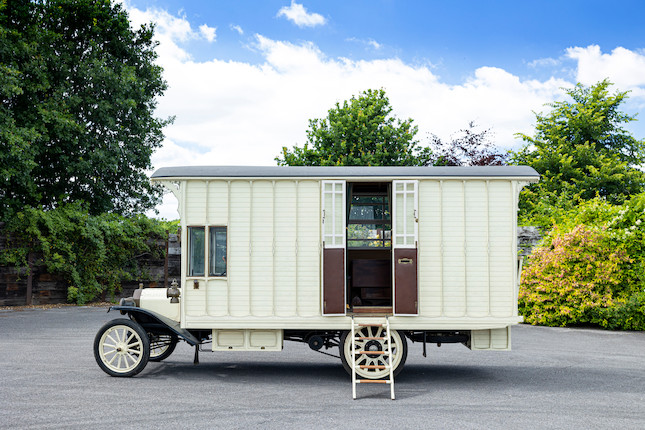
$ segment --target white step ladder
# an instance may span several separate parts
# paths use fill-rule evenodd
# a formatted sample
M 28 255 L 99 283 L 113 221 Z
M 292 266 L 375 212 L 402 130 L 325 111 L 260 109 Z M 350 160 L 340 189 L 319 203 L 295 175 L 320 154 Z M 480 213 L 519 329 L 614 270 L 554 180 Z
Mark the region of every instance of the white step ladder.
M 353 399 L 356 399 L 356 384 L 372 383 L 383 384 L 390 384 L 390 389 L 391 399 L 395 400 L 394 387 L 394 381 L 392 361 L 391 343 L 392 343 L 389 320 L 386 315 L 384 323 L 371 322 L 367 323 L 356 323 L 352 315 L 351 326 L 351 337 L 352 341 L 351 348 L 352 360 L 351 364 L 352 368 L 352 389 Z M 388 365 L 356 365 L 356 355 L 366 354 L 375 355 L 380 354 L 388 356 Z M 363 369 L 388 369 L 389 379 L 357 379 L 356 370 L 357 367 Z M 384 346 L 383 351 L 356 351 L 356 340 L 380 340 Z M 364 327 L 381 327 L 386 329 L 386 337 L 360 337 L 356 338 L 356 330 Z

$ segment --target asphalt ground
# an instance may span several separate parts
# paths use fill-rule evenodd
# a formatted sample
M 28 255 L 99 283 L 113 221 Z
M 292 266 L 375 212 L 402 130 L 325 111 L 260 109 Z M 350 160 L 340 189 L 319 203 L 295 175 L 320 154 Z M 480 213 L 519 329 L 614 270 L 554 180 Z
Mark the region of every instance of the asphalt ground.
M 103 308 L 71 307 L 45 310 L 0 310 L 0 429 L 63 429 L 219 428 L 234 429 L 269 428 L 281 429 L 342 428 L 369 430 L 419 428 L 457 429 L 524 428 L 645 429 L 645 332 L 611 332 L 588 329 L 571 329 L 513 326 L 511 352 L 473 352 L 460 345 L 428 346 L 428 358 L 423 358 L 421 344 L 410 344 L 406 368 L 395 380 L 396 401 L 389 400 L 389 387 L 380 384 L 358 385 L 358 400 L 352 400 L 350 377 L 343 369 L 339 359 L 316 353 L 303 344 L 286 342 L 283 352 L 202 352 L 199 365 L 192 365 L 193 349 L 183 342 L 166 362 L 151 363 L 135 378 L 116 378 L 106 375 L 95 362 L 92 349 L 94 335 L 106 321 L 121 316 Z

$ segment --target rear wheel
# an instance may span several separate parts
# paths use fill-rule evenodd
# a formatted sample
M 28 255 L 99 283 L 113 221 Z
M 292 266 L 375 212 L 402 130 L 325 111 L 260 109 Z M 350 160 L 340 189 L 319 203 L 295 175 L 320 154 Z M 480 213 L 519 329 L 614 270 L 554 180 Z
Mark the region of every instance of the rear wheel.
M 144 329 L 137 323 L 128 319 L 115 319 L 105 324 L 96 335 L 94 343 L 94 354 L 99 367 L 111 376 L 122 377 L 128 377 L 136 375 L 144 369 L 150 357 L 150 342 Z
M 168 358 L 174 351 L 178 341 L 177 335 L 173 333 L 171 334 L 163 333 L 165 334 L 157 334 L 148 332 L 148 337 L 150 341 L 150 352 L 149 361 L 158 362 Z
M 393 330 L 390 331 L 390 339 L 359 339 L 364 337 L 373 338 L 387 338 L 386 329 L 382 327 L 360 327 L 360 329 L 355 331 L 354 343 L 356 352 L 361 351 L 365 351 L 366 353 L 356 355 L 356 358 L 352 357 L 352 342 L 350 332 L 346 331 L 342 333 L 340 341 L 341 354 L 340 355 L 343 366 L 350 375 L 352 371 L 351 364 L 351 360 L 355 358 L 355 363 L 356 373 L 359 378 L 372 379 L 380 379 L 389 377 L 389 369 L 369 368 L 361 368 L 358 366 L 385 366 L 389 365 L 389 358 L 388 354 L 376 353 L 387 350 L 388 342 L 391 348 L 393 372 L 394 376 L 401 372 L 407 357 L 407 344 L 404 333 Z M 374 351 L 374 354 L 369 354 L 369 351 Z

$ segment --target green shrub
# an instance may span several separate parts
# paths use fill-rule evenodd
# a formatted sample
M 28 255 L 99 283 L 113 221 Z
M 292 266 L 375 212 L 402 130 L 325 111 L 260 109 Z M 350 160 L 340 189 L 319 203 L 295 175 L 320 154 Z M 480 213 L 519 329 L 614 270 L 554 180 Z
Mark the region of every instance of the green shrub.
M 576 324 L 602 324 L 602 310 L 614 307 L 615 293 L 626 280 L 621 268 L 631 260 L 625 251 L 613 243 L 607 231 L 594 229 L 581 225 L 567 232 L 553 231 L 542 246 L 536 248 L 531 255 L 527 267 L 523 272 L 519 298 L 519 310 L 526 322 L 536 325 L 561 326 Z
M 645 192 L 632 197 L 621 205 L 614 205 L 601 198 L 592 199 L 567 210 L 553 209 L 549 215 L 552 228 L 540 247 L 536 248 L 530 257 L 523 275 L 520 290 L 520 310 L 528 323 L 549 325 L 594 324 L 613 329 L 645 330 L 645 228 Z M 574 237 L 583 235 L 583 230 L 588 239 L 576 241 Z M 591 266 L 585 266 L 581 258 L 591 259 Z
M 600 320 L 599 324 L 603 327 L 610 329 L 635 330 L 645 330 L 645 291 L 633 293 L 628 298 L 617 299 L 612 307 L 601 309 L 599 315 Z
M 28 252 L 34 252 L 43 255 L 43 263 L 49 272 L 62 275 L 68 285 L 68 301 L 81 304 L 107 296 L 112 296 L 120 290 L 121 281 L 139 279 L 143 274 L 137 264 L 137 257 L 148 254 L 155 258 L 163 258 L 163 250 L 154 244 L 155 239 L 164 239 L 166 230 L 176 231 L 178 223 L 160 221 L 141 216 L 127 218 L 113 214 L 89 215 L 83 206 L 78 204 L 67 204 L 53 210 L 45 211 L 27 207 L 6 224 L 6 230 L 10 232 L 9 250 L 0 259 L 0 263 L 21 266 L 26 266 Z

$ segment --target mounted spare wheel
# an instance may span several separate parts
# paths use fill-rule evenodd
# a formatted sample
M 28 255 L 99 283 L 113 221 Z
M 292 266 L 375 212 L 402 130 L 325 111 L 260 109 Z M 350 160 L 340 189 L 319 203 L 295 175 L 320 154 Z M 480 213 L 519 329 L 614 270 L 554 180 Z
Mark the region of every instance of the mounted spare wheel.
M 150 342 L 145 330 L 137 323 L 128 319 L 115 319 L 105 324 L 96 335 L 94 343 L 94 355 L 99 366 L 109 375 L 119 377 L 128 377 L 136 375 L 144 369 L 150 357 Z
M 386 328 L 380 327 L 366 326 L 356 330 L 354 338 L 355 352 L 363 352 L 355 356 L 355 366 L 357 377 L 367 379 L 376 379 L 389 378 L 389 354 L 384 352 L 390 347 L 392 355 L 392 363 L 394 376 L 401 372 L 407 357 L 407 343 L 404 333 L 396 330 L 390 330 L 390 339 L 387 339 Z M 345 330 L 341 335 L 340 342 L 341 351 L 340 355 L 343 366 L 350 375 L 352 371 L 351 362 L 352 358 L 352 344 L 350 332 Z

